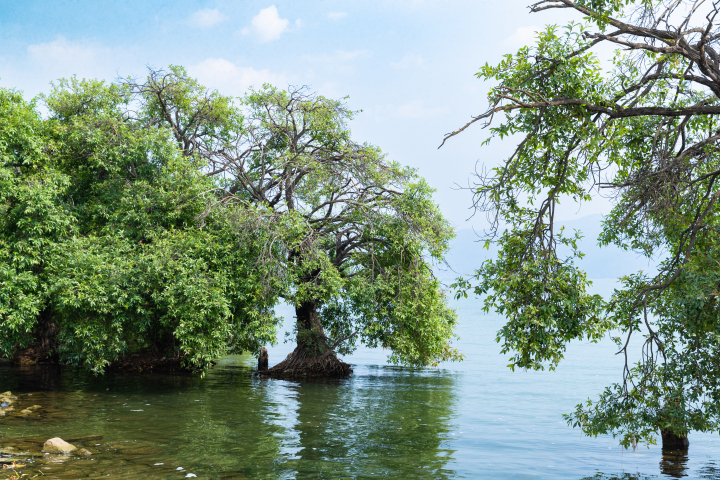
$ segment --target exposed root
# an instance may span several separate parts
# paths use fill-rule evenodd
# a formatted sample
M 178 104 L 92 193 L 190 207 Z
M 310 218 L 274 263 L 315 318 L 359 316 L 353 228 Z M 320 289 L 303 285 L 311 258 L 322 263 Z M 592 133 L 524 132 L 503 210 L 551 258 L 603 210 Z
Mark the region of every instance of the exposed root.
M 175 354 L 165 357 L 161 357 L 148 350 L 144 350 L 137 353 L 122 355 L 116 360 L 110 364 L 108 370 L 123 375 L 144 375 L 154 373 L 181 375 L 200 373 L 202 369 L 190 367 L 183 360 L 187 357 L 186 353 Z M 210 362 L 209 367 L 215 365 L 215 362 Z
M 117 360 L 113 361 L 109 367 L 109 371 L 125 375 L 164 374 L 190 374 L 199 372 L 200 370 L 186 367 L 188 366 L 183 362 L 184 355 L 170 355 L 166 357 L 160 357 L 147 350 L 136 353 L 124 355 L 120 356 Z
M 33 342 L 26 348 L 15 352 L 11 358 L 12 362 L 17 365 L 53 364 L 60 363 L 57 354 L 45 348 L 43 348 L 40 342 Z
M 121 356 L 110 364 L 108 370 L 112 372 L 124 375 L 136 375 L 156 373 L 171 374 L 186 374 L 191 372 L 184 368 L 180 358 L 176 357 L 167 358 L 163 357 L 158 359 L 148 352 L 143 352 L 139 354 L 129 354 Z
M 287 358 L 270 369 L 260 373 L 277 378 L 317 377 L 334 378 L 347 377 L 352 373 L 352 369 L 350 365 L 339 360 L 333 352 L 327 352 L 321 355 L 309 355 L 297 348 Z

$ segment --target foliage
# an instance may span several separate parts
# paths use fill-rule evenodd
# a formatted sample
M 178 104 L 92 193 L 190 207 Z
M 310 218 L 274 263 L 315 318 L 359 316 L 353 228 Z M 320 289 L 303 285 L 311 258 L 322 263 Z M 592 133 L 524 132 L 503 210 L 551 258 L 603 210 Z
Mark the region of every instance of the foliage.
M 441 260 L 454 233 L 431 199 L 432 191 L 415 172 L 387 159 L 376 146 L 354 143 L 346 123 L 355 115 L 341 102 L 299 90 L 283 91 L 270 86 L 251 91 L 237 103 L 201 88 L 175 66 L 167 72 L 152 72 L 146 83 L 131 85 L 145 100 L 147 123 L 166 123 L 173 132 L 190 132 L 175 137 L 191 153 L 208 160 L 208 173 L 226 191 L 225 200 L 266 209 L 277 218 L 296 226 L 292 234 L 282 237 L 280 251 L 265 250 L 265 254 L 281 261 L 289 286 L 280 294 L 295 306 L 298 312 L 297 341 L 318 355 L 328 350 L 351 351 L 357 341 L 392 349 L 391 361 L 427 366 L 461 357 L 448 343 L 457 317 L 447 306 L 444 293 L 432 273 L 428 259 Z
M 131 116 L 128 106 L 132 99 L 127 87 L 73 79 L 60 81 L 45 100 L 52 114 L 45 122 L 16 94 L 4 91 L 15 118 L 3 122 L 7 147 L 17 158 L 4 157 L 2 197 L 3 211 L 2 237 L 3 308 L 0 312 L 3 332 L 18 332 L 3 336 L 2 352 L 5 356 L 35 340 L 39 312 L 48 310 L 59 333 L 57 351 L 62 361 L 85 366 L 99 373 L 121 354 L 149 348 L 159 355 L 181 355 L 189 367 L 205 368 L 212 359 L 232 350 L 252 350 L 274 340 L 278 321 L 272 310 L 277 297 L 261 286 L 262 272 L 253 261 L 255 250 L 265 237 L 260 231 L 250 238 L 235 226 L 254 214 L 246 210 L 231 207 L 216 211 L 210 207 L 218 201 L 215 184 L 201 173 L 203 161 L 182 156 L 166 130 L 149 127 Z M 13 121 L 26 129 L 9 131 Z
M 414 171 L 387 160 L 377 147 L 353 142 L 346 124 L 353 114 L 341 102 L 299 91 L 283 91 L 267 86 L 238 100 L 205 89 L 177 66 L 166 71 L 151 71 L 144 84 L 129 79 L 113 83 L 72 78 L 58 81 L 48 95 L 40 97 L 50 111 L 46 120 L 15 91 L 0 90 L 0 329 L 0 355 L 8 355 L 42 340 L 52 330 L 59 360 L 101 372 L 121 355 L 147 349 L 161 356 L 181 357 L 187 367 L 205 369 L 213 359 L 231 351 L 257 351 L 264 344 L 276 342 L 275 304 L 282 298 L 309 312 L 310 329 L 299 323 L 298 338 L 317 339 L 318 352 L 350 352 L 357 341 L 393 349 L 392 361 L 425 366 L 460 356 L 449 344 L 456 319 L 433 272 L 428 259 L 442 260 L 453 231 L 432 201 L 432 191 Z
M 507 56 L 496 66 L 484 65 L 477 77 L 497 83 L 489 92 L 490 109 L 444 139 L 457 135 L 475 122 L 484 121 L 492 137 L 522 136 L 515 152 L 499 166 L 482 172 L 474 189 L 476 209 L 487 213 L 492 226 L 488 241 L 499 242 L 498 259 L 485 263 L 476 273 L 475 293 L 486 294 L 485 307 L 503 313 L 509 321 L 498 334 L 504 352 L 514 352 L 511 367 L 539 369 L 556 366 L 568 341 L 584 338 L 594 341 L 610 333 L 626 361 L 622 382 L 608 387 L 597 400 L 588 400 L 565 418 L 589 435 L 617 434 L 626 448 L 639 442 L 653 443 L 656 430 L 685 436 L 689 430 L 718 431 L 720 327 L 717 302 L 720 267 L 718 260 L 718 159 L 720 78 L 715 4 L 690 8 L 689 3 L 545 0 L 531 6 L 532 11 L 567 7 L 582 15 L 585 23 L 571 23 L 564 28 L 549 26 L 538 34 L 534 45 Z M 599 245 L 614 244 L 652 258 L 665 257 L 654 276 L 643 272 L 625 277 L 609 302 L 587 293 L 588 282 L 573 260 L 583 254 L 575 249 L 575 238 L 556 233 L 555 208 L 560 201 L 589 202 L 594 186 L 616 203 L 604 220 Z M 619 48 L 612 61 L 603 63 L 595 53 L 599 45 L 609 43 Z M 636 357 L 628 352 L 634 336 L 642 336 L 642 350 Z M 460 279 L 456 285 L 461 296 L 471 287 L 472 279 Z
M 44 268 L 51 259 L 49 253 L 52 247 L 74 232 L 74 219 L 62 197 L 69 183 L 69 178 L 49 164 L 45 144 L 45 128 L 33 104 L 24 101 L 19 93 L 0 88 L 0 287 L 0 329 L 4 333 L 0 338 L 0 355 L 9 355 L 17 345 L 24 348 L 30 342 L 36 319 L 47 305 L 48 283 Z

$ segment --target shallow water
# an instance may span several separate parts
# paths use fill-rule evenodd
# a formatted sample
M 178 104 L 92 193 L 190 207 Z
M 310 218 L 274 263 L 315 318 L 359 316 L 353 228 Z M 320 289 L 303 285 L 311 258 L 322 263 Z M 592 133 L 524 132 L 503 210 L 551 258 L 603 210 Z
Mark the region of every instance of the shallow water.
M 493 338 L 503 319 L 480 313 L 480 301 L 469 299 L 458 303 L 461 341 L 456 345 L 468 356 L 464 362 L 435 369 L 408 369 L 384 365 L 386 352 L 361 350 L 347 359 L 354 365 L 354 375 L 347 380 L 295 382 L 259 379 L 250 375 L 255 360 L 247 356 L 225 358 L 203 378 L 179 376 L 113 376 L 95 377 L 81 371 L 48 367 L 0 367 L 0 392 L 10 390 L 17 395 L 16 410 L 35 404 L 43 407 L 26 417 L 8 416 L 0 419 L 0 447 L 16 447 L 0 461 L 19 460 L 21 473 L 44 478 L 186 478 L 190 473 L 200 478 L 429 478 L 549 479 L 618 478 L 720 478 L 717 435 L 691 433 L 689 454 L 663 453 L 658 445 L 627 452 L 612 437 L 588 438 L 565 424 L 562 415 L 618 378 L 621 366 L 611 343 L 570 345 L 565 361 L 556 372 L 510 372 Z M 90 451 L 92 456 L 58 456 L 41 454 L 42 441 L 56 435 Z M 282 344 L 270 350 L 270 364 L 280 361 L 293 347 Z M 0 478 L 9 478 L 10 469 L 0 470 Z

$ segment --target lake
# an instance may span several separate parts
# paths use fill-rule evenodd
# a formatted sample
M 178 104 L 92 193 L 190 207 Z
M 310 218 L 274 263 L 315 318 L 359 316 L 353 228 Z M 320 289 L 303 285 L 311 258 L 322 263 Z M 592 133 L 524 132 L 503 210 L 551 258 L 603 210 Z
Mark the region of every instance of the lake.
M 15 447 L 2 455 L 4 463 L 13 458 L 26 465 L 19 470 L 31 478 L 183 478 L 232 479 L 391 478 L 445 479 L 464 478 L 502 479 L 669 478 L 720 478 L 717 434 L 690 433 L 689 456 L 665 455 L 658 446 L 626 451 L 611 437 L 588 438 L 566 424 L 561 415 L 572 411 L 575 404 L 595 395 L 621 376 L 621 361 L 612 342 L 570 344 L 566 358 L 556 372 L 510 372 L 494 338 L 503 318 L 482 314 L 478 298 L 454 302 L 460 316 L 458 348 L 467 355 L 466 361 L 430 369 L 411 369 L 385 365 L 387 352 L 363 349 L 344 359 L 353 364 L 354 373 L 350 379 L 330 381 L 304 381 L 264 380 L 250 375 L 257 360 L 249 356 L 224 357 L 204 378 L 183 376 L 95 376 L 69 368 L 0 366 L 0 392 L 9 390 L 18 395 L 17 406 L 41 405 L 30 417 L 0 417 L 0 448 Z M 91 455 L 62 457 L 39 453 L 43 441 L 56 435 L 90 451 Z M 269 349 L 271 365 L 282 360 L 293 345 L 281 344 Z M 595 288 L 605 293 L 612 290 L 613 280 L 599 280 Z M 285 306 L 278 311 L 291 319 L 292 311 Z M 0 470 L 0 478 L 10 478 L 10 469 Z

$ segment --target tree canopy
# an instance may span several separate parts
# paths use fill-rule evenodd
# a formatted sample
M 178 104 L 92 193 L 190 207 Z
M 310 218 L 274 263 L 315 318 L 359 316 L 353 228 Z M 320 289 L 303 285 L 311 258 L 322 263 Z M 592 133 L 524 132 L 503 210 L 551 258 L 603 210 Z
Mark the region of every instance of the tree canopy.
M 183 151 L 207 160 L 207 173 L 222 189 L 221 201 L 235 201 L 295 227 L 291 238 L 278 238 L 277 251 L 266 249 L 259 253 L 261 264 L 268 258 L 278 259 L 290 286 L 279 294 L 296 307 L 296 352 L 277 370 L 292 371 L 307 369 L 309 358 L 329 359 L 313 367 L 322 372 L 345 372 L 331 352 L 350 353 L 359 340 L 370 345 L 392 349 L 391 361 L 414 365 L 432 365 L 461 357 L 448 343 L 457 317 L 446 303 L 445 296 L 428 260 L 441 261 L 454 232 L 432 200 L 432 189 L 413 170 L 388 160 L 378 147 L 353 141 L 346 123 L 355 115 L 341 102 L 310 93 L 306 88 L 281 90 L 268 86 L 248 93 L 237 106 L 230 98 L 206 91 L 187 76 L 182 69 L 174 68 L 167 72 L 153 72 L 145 83 L 131 86 L 143 99 L 149 122 L 169 126 Z
M 212 209 L 214 184 L 200 172 L 199 160 L 184 157 L 168 139 L 167 131 L 148 128 L 130 116 L 131 91 L 122 86 L 73 79 L 57 83 L 52 93 L 43 99 L 51 111 L 46 121 L 15 92 L 3 90 L 2 174 L 4 182 L 0 204 L 5 213 L 0 223 L 3 276 L 0 307 L 3 355 L 8 355 L 39 341 L 65 362 L 85 366 L 99 372 L 120 355 L 145 348 L 170 356 L 181 352 L 189 366 L 202 367 L 232 346 L 239 349 L 255 349 L 274 338 L 276 323 L 272 298 L 258 289 L 259 275 L 248 253 L 263 232 L 247 238 L 233 226 L 235 211 Z
M 181 359 L 188 368 L 206 368 L 213 359 L 231 351 L 258 351 L 262 345 L 275 342 L 279 321 L 273 309 L 281 299 L 295 305 L 298 317 L 296 363 L 280 371 L 310 371 L 308 360 L 325 365 L 318 373 L 347 374 L 349 369 L 335 355 L 350 352 L 359 342 L 391 349 L 391 362 L 426 366 L 461 357 L 450 345 L 456 318 L 432 269 L 432 261 L 441 261 L 454 232 L 432 201 L 432 189 L 413 171 L 387 159 L 377 146 L 353 142 L 347 123 L 354 115 L 344 104 L 301 89 L 280 90 L 268 85 L 237 99 L 206 89 L 177 66 L 164 71 L 151 71 L 143 82 L 128 78 L 114 83 L 73 78 L 57 81 L 49 94 L 27 103 L 18 91 L 0 90 L 0 330 L 0 355 L 9 356 L 28 347 L 99 373 L 122 355 L 140 351 Z M 48 108 L 47 119 L 38 114 L 38 101 Z
M 508 322 L 497 334 L 504 353 L 512 352 L 511 368 L 553 369 L 562 358 L 568 342 L 575 339 L 597 340 L 610 333 L 626 363 L 620 381 L 567 415 L 567 421 L 590 435 L 617 434 L 625 447 L 651 441 L 659 429 L 667 442 L 685 442 L 689 430 L 718 431 L 720 416 L 720 321 L 717 296 L 720 279 L 719 219 L 720 133 L 720 33 L 717 3 L 682 1 L 662 2 L 541 0 L 530 7 L 532 13 L 550 9 L 570 9 L 579 19 L 562 28 L 552 25 L 537 33 L 536 43 L 505 56 L 498 65 L 484 65 L 476 76 L 495 83 L 488 95 L 489 109 L 446 137 L 445 141 L 477 122 L 489 128 L 490 138 L 521 137 L 514 153 L 497 166 L 482 170 L 473 189 L 476 209 L 487 214 L 491 224 L 487 240 L 499 244 L 498 258 L 484 263 L 473 278 L 459 280 L 460 295 L 469 287 L 485 296 L 485 307 L 506 315 Z M 574 262 L 584 254 L 577 249 L 578 232 L 566 233 L 555 221 L 558 202 L 590 202 L 593 190 L 615 202 L 612 211 L 604 217 L 599 246 L 613 244 L 659 261 L 656 272 L 640 272 L 624 277 L 609 302 L 588 293 L 589 280 Z M 639 352 L 629 351 L 633 336 L 642 338 Z M 605 45 L 616 48 L 613 59 L 607 59 Z

